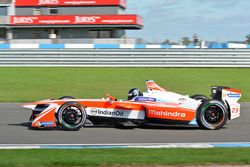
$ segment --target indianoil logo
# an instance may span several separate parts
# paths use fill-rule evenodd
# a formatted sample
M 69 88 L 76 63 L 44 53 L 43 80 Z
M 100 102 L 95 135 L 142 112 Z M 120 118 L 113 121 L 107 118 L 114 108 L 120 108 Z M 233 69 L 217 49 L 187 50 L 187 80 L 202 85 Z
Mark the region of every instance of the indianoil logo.
M 92 107 L 91 112 L 92 115 L 96 115 L 98 112 L 99 111 L 95 108 L 93 108 Z

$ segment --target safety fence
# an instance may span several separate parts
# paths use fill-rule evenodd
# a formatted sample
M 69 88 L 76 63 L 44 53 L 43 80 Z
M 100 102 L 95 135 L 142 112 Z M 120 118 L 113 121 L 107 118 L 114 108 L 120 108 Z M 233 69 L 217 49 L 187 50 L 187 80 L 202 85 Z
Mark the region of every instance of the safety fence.
M 204 42 L 200 45 L 188 44 L 190 45 L 182 45 L 178 44 L 174 45 L 166 44 L 126 44 L 118 43 L 120 44 L 100 43 L 91 43 L 87 44 L 81 43 L 82 44 L 70 43 L 71 44 L 65 43 L 50 44 L 32 43 L 23 43 L 26 41 L 18 41 L 22 43 L 0 43 L 0 49 L 196 49 L 203 49 L 207 48 L 218 49 L 245 49 L 250 48 L 250 45 L 246 44 L 223 43 L 209 42 Z
M 103 49 L 98 49 L 0 49 L 0 66 L 3 67 L 7 66 L 10 67 L 250 67 L 250 49 L 160 49 L 162 48 L 154 49 L 155 48 L 147 49 Z

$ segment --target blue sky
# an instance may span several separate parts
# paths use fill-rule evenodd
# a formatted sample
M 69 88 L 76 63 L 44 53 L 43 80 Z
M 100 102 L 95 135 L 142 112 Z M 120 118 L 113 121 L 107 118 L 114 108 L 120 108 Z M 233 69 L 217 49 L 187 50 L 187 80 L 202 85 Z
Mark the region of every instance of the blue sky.
M 143 38 L 151 42 L 160 42 L 166 39 L 178 42 L 182 37 L 186 36 L 192 38 L 193 34 L 197 33 L 201 40 L 217 41 L 221 42 L 226 41 L 245 40 L 245 36 L 250 33 L 250 0 L 127 0 L 128 6 L 126 13 L 133 13 L 141 15 L 144 19 L 145 24 L 143 30 L 133 31 L 127 31 L 128 37 L 136 37 Z

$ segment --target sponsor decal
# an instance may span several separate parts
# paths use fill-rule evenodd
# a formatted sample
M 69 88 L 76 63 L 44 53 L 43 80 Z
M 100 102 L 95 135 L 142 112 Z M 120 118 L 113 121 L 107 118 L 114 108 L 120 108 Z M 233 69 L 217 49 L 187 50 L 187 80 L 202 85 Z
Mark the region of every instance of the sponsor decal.
M 54 123 L 52 121 L 50 122 L 40 122 L 40 125 L 43 126 L 53 126 Z
M 228 97 L 231 98 L 240 98 L 240 94 L 236 93 L 229 92 L 231 93 L 227 94 Z
M 134 22 L 134 20 L 128 20 L 114 19 L 110 19 L 108 20 L 102 20 L 101 22 L 103 23 L 116 24 L 124 23 L 125 24 Z
M 240 117 L 240 111 L 241 113 L 240 108 L 240 104 L 235 103 L 231 105 L 231 118 L 229 119 L 234 119 Z
M 84 23 L 95 23 L 96 21 L 96 19 L 100 19 L 100 17 L 95 17 L 81 16 L 75 16 L 75 23 L 74 21 L 75 24 Z
M 41 127 L 49 127 L 54 125 L 55 124 L 51 121 L 49 122 L 38 122 L 37 121 L 36 126 Z
M 37 17 L 13 17 L 13 24 L 31 24 L 35 22 L 33 21 L 37 19 Z
M 69 20 L 39 20 L 39 22 L 37 23 L 42 24 L 66 24 L 72 22 Z
M 181 98 L 177 100 L 179 100 L 179 102 L 183 103 L 187 101 L 187 99 L 185 98 Z
M 104 6 L 110 5 L 121 6 L 126 7 L 126 0 L 15 0 L 15 5 L 18 6 L 77 6 L 82 5 L 93 6 L 106 5 Z
M 59 4 L 59 0 L 39 0 L 38 6 L 39 5 L 55 5 Z
M 149 114 L 152 115 L 162 117 L 178 117 L 185 118 L 186 117 L 186 113 L 180 113 L 176 111 L 176 112 L 161 111 L 151 110 L 149 110 Z
M 105 116 L 110 116 L 123 117 L 124 115 L 123 111 L 116 110 L 112 111 L 108 110 L 104 110 L 93 108 L 91 109 L 91 113 L 92 115 Z
M 135 101 L 138 102 L 149 101 L 154 102 L 157 100 L 155 98 L 147 97 L 137 97 L 133 100 Z
M 235 114 L 241 113 L 240 112 L 240 108 L 238 107 L 233 107 L 232 109 L 232 113 Z
M 74 24 L 84 24 L 88 25 L 95 24 L 101 24 L 99 25 L 106 24 L 136 24 L 136 20 L 137 16 L 135 15 L 74 15 L 54 16 L 45 16 L 46 15 L 38 16 L 11 16 L 11 24 L 18 25 L 18 24 L 25 25 L 37 25 L 56 24 L 67 24 L 65 25 Z
M 91 0 L 87 1 L 86 0 L 84 1 L 65 1 L 64 4 L 71 5 L 93 5 L 97 3 L 95 0 Z
M 92 108 L 91 111 L 92 116 L 93 115 L 97 115 L 98 112 L 96 108 Z

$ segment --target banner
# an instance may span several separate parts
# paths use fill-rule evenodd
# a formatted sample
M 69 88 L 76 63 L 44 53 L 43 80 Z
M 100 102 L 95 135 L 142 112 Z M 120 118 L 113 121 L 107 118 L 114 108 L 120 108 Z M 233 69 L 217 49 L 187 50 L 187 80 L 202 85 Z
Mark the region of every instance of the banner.
M 140 16 L 134 15 L 70 15 L 50 16 L 41 15 L 37 16 L 11 16 L 11 25 L 138 25 L 143 26 L 143 20 Z
M 125 8 L 126 6 L 126 0 L 16 0 L 15 5 L 16 6 L 53 6 L 114 6 L 121 6 Z

